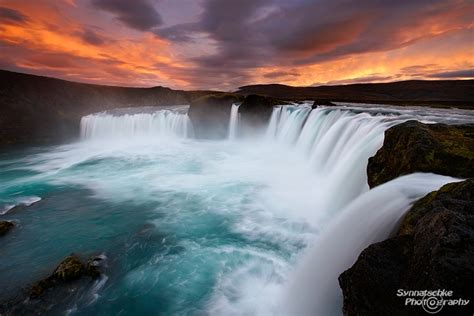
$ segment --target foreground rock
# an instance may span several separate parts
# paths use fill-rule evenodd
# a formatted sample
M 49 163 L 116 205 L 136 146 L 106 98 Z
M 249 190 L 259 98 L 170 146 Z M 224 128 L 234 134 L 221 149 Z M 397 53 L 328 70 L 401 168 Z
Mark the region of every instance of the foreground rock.
M 47 278 L 40 281 L 33 286 L 30 293 L 30 298 L 37 298 L 41 296 L 49 289 L 58 285 L 64 284 L 72 281 L 77 280 L 83 277 L 87 277 L 96 278 L 100 276 L 100 272 L 97 267 L 97 266 L 92 263 L 94 261 L 84 264 L 76 255 L 72 255 L 65 258 L 58 266 L 55 270 L 52 275 Z
M 388 129 L 385 133 L 384 146 L 377 152 L 375 156 L 369 159 L 367 170 L 369 186 L 373 187 L 403 175 L 415 172 L 429 172 L 461 178 L 474 177 L 474 125 L 460 125 L 456 126 L 441 124 L 424 124 L 417 121 L 409 121 Z
M 405 306 L 405 299 L 410 298 L 420 299 L 423 297 L 397 296 L 399 289 L 408 290 L 434 290 L 443 289 L 453 291 L 452 296 L 443 298 L 470 300 L 468 306 L 444 306 L 438 315 L 472 315 L 474 308 L 474 294 L 472 287 L 474 280 L 474 178 L 462 182 L 447 184 L 438 191 L 433 192 L 416 202 L 408 212 L 396 236 L 382 242 L 371 245 L 362 252 L 354 265 L 339 276 L 339 282 L 344 294 L 344 315 L 427 315 L 421 306 Z
M 0 237 L 6 235 L 10 230 L 14 228 L 15 225 L 11 222 L 7 221 L 0 221 Z
M 50 276 L 36 283 L 28 290 L 13 297 L 8 301 L 0 303 L 0 315 L 17 315 L 64 314 L 64 311 L 71 308 L 74 304 L 85 303 L 89 302 L 94 299 L 94 288 L 97 288 L 103 278 L 100 269 L 101 263 L 105 256 L 100 256 L 92 258 L 85 262 L 75 255 L 70 255 L 61 262 Z
M 191 102 L 188 114 L 193 125 L 195 136 L 199 138 L 214 139 L 224 138 L 227 137 L 230 115 L 232 104 L 240 101 L 241 97 L 236 95 L 228 94 L 217 94 L 202 97 Z

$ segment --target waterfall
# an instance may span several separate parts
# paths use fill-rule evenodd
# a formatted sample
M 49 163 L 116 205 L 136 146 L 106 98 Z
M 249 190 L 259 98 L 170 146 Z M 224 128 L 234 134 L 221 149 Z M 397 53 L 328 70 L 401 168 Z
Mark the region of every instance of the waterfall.
M 180 194 L 170 199 L 174 203 L 181 203 L 179 213 L 174 206 L 163 210 L 164 215 L 171 209 L 168 221 L 177 220 L 174 229 L 192 233 L 180 241 L 191 241 L 197 245 L 184 249 L 178 256 L 179 261 L 168 266 L 165 261 L 163 273 L 179 270 L 182 263 L 185 277 L 190 279 L 190 285 L 169 277 L 170 284 L 180 291 L 195 290 L 203 286 L 207 294 L 211 288 L 213 293 L 204 307 L 196 303 L 200 313 L 223 315 L 242 314 L 255 315 L 335 315 L 341 313 L 342 303 L 341 291 L 338 285 L 338 276 L 353 264 L 362 250 L 371 244 L 386 239 L 414 201 L 445 184 L 457 179 L 430 174 L 414 174 L 398 178 L 369 191 L 366 172 L 368 160 L 382 146 L 385 129 L 414 117 L 409 114 L 401 115 L 390 113 L 355 111 L 338 107 L 321 107 L 314 109 L 305 104 L 274 107 L 265 134 L 242 142 L 221 141 L 176 141 L 177 137 L 191 136 L 192 130 L 188 116 L 183 111 L 163 110 L 146 113 L 94 114 L 84 117 L 81 122 L 81 134 L 83 140 L 144 138 L 145 142 L 119 153 L 127 158 L 143 151 L 152 157 L 150 166 L 159 161 L 160 167 L 149 168 L 146 164 L 134 174 L 136 179 L 143 181 L 138 189 L 127 173 L 120 182 L 112 172 L 104 186 L 104 176 L 96 186 L 116 199 L 128 196 L 123 192 L 131 192 L 129 198 L 136 198 L 133 192 L 142 190 L 151 197 L 184 192 L 191 199 L 189 203 Z M 214 212 L 228 220 L 230 237 L 240 233 L 246 242 L 233 242 L 226 237 L 215 236 Z M 227 139 L 234 140 L 244 127 L 239 127 L 239 106 L 235 103 L 231 108 Z M 147 279 L 155 276 L 161 265 L 149 270 L 146 263 L 133 277 L 140 276 L 135 283 L 148 287 Z M 186 272 L 197 267 L 219 276 L 203 285 L 203 279 Z M 81 142 L 87 152 L 66 157 L 66 165 L 87 155 L 95 143 Z M 160 139 L 160 144 L 149 151 L 149 139 Z M 208 228 L 216 247 L 207 247 L 207 232 Z M 167 231 L 169 223 L 161 219 L 156 222 Z M 62 151 L 55 159 L 40 159 L 55 163 L 61 158 Z M 204 213 L 196 215 L 196 204 Z M 169 142 L 161 142 L 162 138 L 170 138 Z M 162 286 L 168 288 L 168 278 Z
M 230 117 L 229 126 L 229 131 L 228 138 L 231 139 L 231 140 L 236 138 L 239 121 L 239 115 L 238 111 L 240 104 L 232 104 Z
M 387 239 L 390 233 L 394 230 L 404 214 L 413 202 L 430 192 L 439 189 L 442 185 L 460 180 L 445 176 L 419 173 L 401 177 L 379 186 L 361 195 L 344 208 L 338 217 L 326 227 L 298 266 L 295 272 L 285 293 L 284 314 L 293 315 L 337 315 L 341 313 L 342 299 L 341 291 L 338 284 L 338 276 L 354 264 L 359 254 L 369 245 Z
M 398 123 L 397 119 L 381 116 L 372 116 L 366 113 L 354 113 L 346 110 L 325 108 L 312 109 L 307 106 L 282 106 L 274 107 L 266 133 L 266 139 L 286 146 L 290 146 L 292 151 L 300 152 L 307 160 L 315 176 L 314 185 L 317 189 L 313 194 L 317 196 L 318 203 L 317 208 L 326 212 L 315 217 L 313 221 L 321 221 L 330 217 L 348 203 L 362 193 L 368 191 L 366 168 L 368 159 L 383 145 L 384 131 L 391 126 Z M 307 211 L 314 213 L 314 209 Z
M 277 130 L 277 125 L 280 119 L 280 115 L 282 110 L 282 107 L 277 107 L 273 109 L 269 123 L 266 134 L 266 138 L 269 139 L 271 139 L 275 137 Z
M 161 110 L 151 113 L 142 113 L 115 115 L 104 113 L 91 114 L 86 116 L 81 119 L 81 139 L 85 140 L 96 139 L 117 139 L 140 138 L 146 138 L 166 136 L 179 137 L 186 137 L 192 134 L 191 124 L 187 114 L 169 110 Z

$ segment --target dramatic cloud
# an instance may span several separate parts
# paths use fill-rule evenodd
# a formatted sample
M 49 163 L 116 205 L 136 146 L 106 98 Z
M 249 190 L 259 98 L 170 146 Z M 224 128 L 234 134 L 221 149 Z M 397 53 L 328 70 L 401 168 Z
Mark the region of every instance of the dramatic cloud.
M 131 1 L 127 0 L 93 0 L 93 4 L 98 8 L 114 14 L 118 20 L 130 27 L 142 31 L 147 31 L 161 24 L 162 20 L 160 15 L 152 5 L 146 0 L 135 0 Z
M 89 82 L 125 85 L 163 85 L 175 88 L 233 90 L 240 86 L 255 83 L 280 83 L 292 85 L 337 84 L 417 79 L 460 79 L 473 78 L 472 42 L 474 1 L 466 0 L 418 0 L 414 1 L 344 0 L 199 0 L 91 0 L 85 1 L 63 0 L 3 0 L 0 9 L 0 23 L 1 67 Z
M 274 72 L 265 73 L 263 76 L 263 77 L 272 79 L 284 77 L 297 77 L 300 75 L 296 72 L 278 71 L 272 71 Z
M 474 79 L 474 69 L 466 69 L 468 70 L 463 70 L 444 72 L 429 75 L 430 78 L 449 79 L 456 78 L 465 78 Z
M 89 29 L 85 29 L 77 33 L 83 41 L 88 44 L 93 45 L 100 46 L 106 43 L 106 39 L 95 32 Z
M 0 23 L 4 22 L 9 23 L 24 23 L 27 21 L 27 17 L 19 11 L 10 8 L 4 7 L 0 7 Z

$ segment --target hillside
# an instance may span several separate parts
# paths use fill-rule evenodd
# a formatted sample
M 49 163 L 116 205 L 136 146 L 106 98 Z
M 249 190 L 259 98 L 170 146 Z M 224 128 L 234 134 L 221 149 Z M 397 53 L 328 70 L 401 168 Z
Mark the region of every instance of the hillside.
M 0 145 L 28 143 L 52 143 L 66 140 L 78 136 L 80 118 L 84 115 L 91 113 L 119 107 L 152 106 L 187 104 L 193 99 L 211 92 L 207 91 L 186 91 L 174 90 L 164 87 L 142 88 L 132 88 L 105 86 L 77 83 L 52 78 L 30 75 L 0 70 Z
M 432 81 L 412 80 L 414 81 L 406 81 L 387 83 L 363 84 L 355 84 L 335 86 L 301 87 L 295 87 L 277 84 L 259 85 L 252 85 L 240 87 L 237 93 L 246 95 L 251 94 L 259 94 L 273 97 L 281 99 L 297 99 L 301 100 L 308 99 L 318 99 L 345 102 L 370 102 L 386 104 L 415 105 L 448 106 L 467 108 L 474 108 L 474 80 L 454 80 Z

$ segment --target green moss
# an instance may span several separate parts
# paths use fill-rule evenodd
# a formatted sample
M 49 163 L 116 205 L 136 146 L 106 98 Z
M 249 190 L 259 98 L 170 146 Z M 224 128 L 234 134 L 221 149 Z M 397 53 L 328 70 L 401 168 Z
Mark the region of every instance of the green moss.
M 72 280 L 77 278 L 81 276 L 81 275 L 85 270 L 85 266 L 80 260 L 80 259 L 74 256 L 70 256 L 65 258 L 56 269 L 53 275 L 56 278 L 65 281 Z

